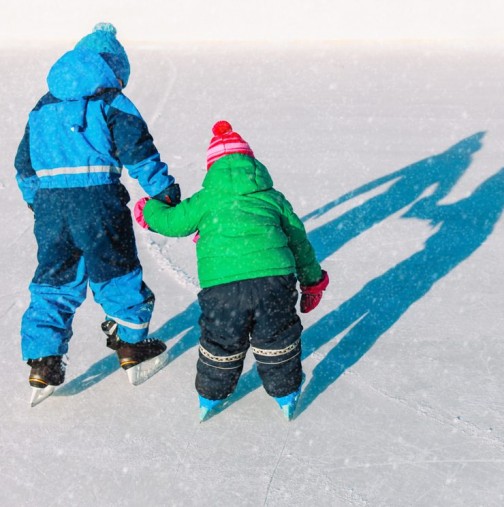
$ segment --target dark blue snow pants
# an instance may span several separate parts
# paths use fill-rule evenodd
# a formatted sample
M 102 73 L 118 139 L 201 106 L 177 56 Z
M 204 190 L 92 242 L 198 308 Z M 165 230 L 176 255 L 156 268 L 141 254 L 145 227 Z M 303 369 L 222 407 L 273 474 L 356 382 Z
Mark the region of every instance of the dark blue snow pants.
M 30 286 L 31 302 L 23 317 L 21 330 L 23 359 L 33 359 L 50 355 L 64 355 L 68 349 L 68 343 L 72 335 L 72 323 L 75 311 L 85 299 L 88 283 L 95 299 L 103 308 L 108 318 L 115 320 L 119 324 L 118 333 L 122 340 L 134 343 L 146 339 L 155 298 L 142 279 L 142 270 L 138 259 L 130 211 L 127 205 L 130 196 L 121 184 L 111 184 L 85 188 L 39 189 L 35 197 L 34 205 L 35 221 L 34 230 L 38 247 L 38 266 Z
M 198 393 L 208 399 L 214 400 L 223 399 L 233 392 L 241 375 L 247 350 L 251 346 L 257 365 L 258 372 L 267 393 L 274 397 L 282 397 L 298 389 L 301 384 L 302 375 L 301 354 L 301 338 L 302 326 L 295 307 L 297 300 L 296 279 L 294 275 L 266 277 L 246 280 L 216 286 L 201 290 L 198 297 L 202 312 L 200 319 L 201 336 L 197 366 L 196 387 Z

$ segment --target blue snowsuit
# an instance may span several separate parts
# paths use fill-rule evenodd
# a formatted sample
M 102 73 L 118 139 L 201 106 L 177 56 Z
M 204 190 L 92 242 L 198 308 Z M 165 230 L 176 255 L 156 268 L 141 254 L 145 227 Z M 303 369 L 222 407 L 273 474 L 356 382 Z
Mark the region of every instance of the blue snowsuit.
M 118 334 L 125 342 L 136 343 L 146 338 L 154 303 L 154 296 L 142 279 L 142 270 L 137 254 L 127 191 L 120 181 L 121 170 L 124 166 L 150 196 L 155 196 L 174 183 L 154 144 L 146 124 L 133 104 L 121 91 L 129 76 L 129 63 L 122 47 L 115 39 L 114 34 L 98 33 L 113 50 L 98 53 L 82 42 L 60 58 L 51 69 L 47 79 L 49 91 L 32 110 L 16 156 L 17 181 L 24 199 L 36 214 L 34 230 L 38 246 L 38 266 L 30 286 L 31 302 L 22 319 L 21 334 L 23 360 L 66 354 L 72 333 L 72 321 L 76 310 L 85 299 L 88 283 L 96 300 L 103 308 L 108 318 L 119 323 Z M 93 42 L 94 33 L 87 37 Z

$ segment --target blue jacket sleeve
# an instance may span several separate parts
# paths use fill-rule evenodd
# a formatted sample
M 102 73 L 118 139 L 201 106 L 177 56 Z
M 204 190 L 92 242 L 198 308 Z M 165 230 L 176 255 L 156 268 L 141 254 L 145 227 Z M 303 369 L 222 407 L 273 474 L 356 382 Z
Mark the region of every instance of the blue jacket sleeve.
M 29 125 L 27 123 L 24 134 L 17 151 L 14 164 L 17 172 L 16 179 L 24 200 L 27 204 L 32 204 L 36 193 L 39 187 L 39 180 L 32 166 L 30 154 L 30 134 Z
M 118 94 L 110 105 L 107 115 L 107 122 L 113 137 L 117 157 L 123 166 L 127 168 L 131 176 L 136 179 L 149 196 L 155 196 L 176 181 L 168 172 L 168 165 L 161 161 L 160 154 L 155 146 L 151 135 L 145 122 L 139 112 L 130 100 L 122 94 Z

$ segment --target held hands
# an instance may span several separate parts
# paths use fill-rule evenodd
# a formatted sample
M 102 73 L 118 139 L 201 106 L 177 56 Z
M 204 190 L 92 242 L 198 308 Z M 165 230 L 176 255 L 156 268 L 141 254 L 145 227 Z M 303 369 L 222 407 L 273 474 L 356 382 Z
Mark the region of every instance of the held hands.
M 181 195 L 180 188 L 178 184 L 174 183 L 169 186 L 161 192 L 152 197 L 171 206 L 175 206 L 180 203 Z
M 322 270 L 322 276 L 318 283 L 312 285 L 306 286 L 300 285 L 301 292 L 300 309 L 301 313 L 307 313 L 311 311 L 318 306 L 322 298 L 323 292 L 327 287 L 329 283 L 329 279 L 328 274 L 325 270 Z
M 153 198 L 171 206 L 175 206 L 180 203 L 181 195 L 179 184 L 174 183 L 161 192 L 152 197 Z M 143 211 L 146 203 L 151 197 L 144 197 L 137 201 L 133 210 L 133 214 L 136 221 L 143 229 L 150 229 L 144 218 Z
M 137 222 L 141 227 L 145 229 L 149 229 L 148 225 L 145 220 L 143 215 L 143 211 L 146 203 L 150 198 L 148 197 L 144 197 L 139 200 L 136 203 L 133 210 L 134 217 Z

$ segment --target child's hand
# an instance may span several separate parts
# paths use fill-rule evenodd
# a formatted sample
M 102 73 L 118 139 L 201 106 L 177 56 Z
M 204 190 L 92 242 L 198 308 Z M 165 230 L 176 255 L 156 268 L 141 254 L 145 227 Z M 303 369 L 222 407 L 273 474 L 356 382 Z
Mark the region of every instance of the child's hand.
M 300 309 L 301 313 L 307 313 L 311 311 L 318 306 L 322 298 L 323 292 L 327 287 L 329 282 L 329 278 L 326 271 L 322 270 L 322 277 L 317 283 L 313 285 L 305 286 L 301 285 L 301 294 Z
M 137 202 L 134 207 L 133 213 L 135 219 L 140 226 L 145 229 L 149 229 L 149 227 L 144 218 L 143 214 L 143 210 L 147 201 L 149 200 L 149 197 L 144 197 L 137 201 Z
M 181 194 L 179 184 L 174 183 L 168 187 L 161 192 L 154 196 L 153 198 L 171 206 L 175 206 L 180 203 L 181 198 Z

